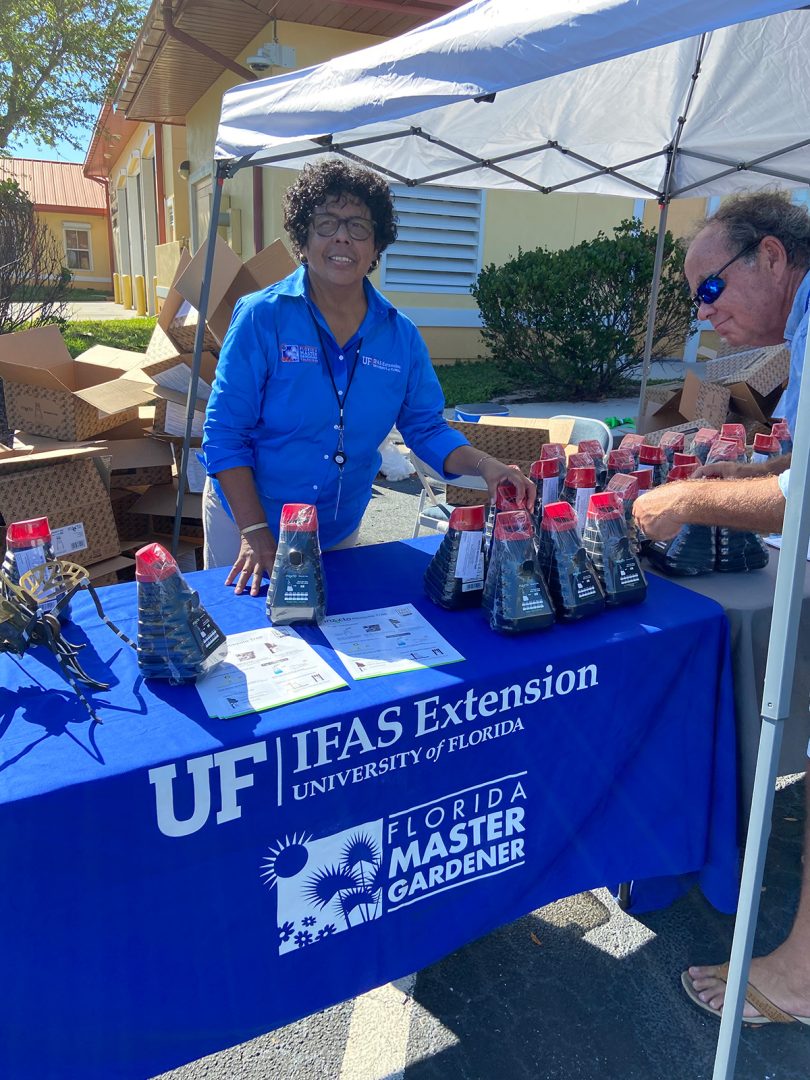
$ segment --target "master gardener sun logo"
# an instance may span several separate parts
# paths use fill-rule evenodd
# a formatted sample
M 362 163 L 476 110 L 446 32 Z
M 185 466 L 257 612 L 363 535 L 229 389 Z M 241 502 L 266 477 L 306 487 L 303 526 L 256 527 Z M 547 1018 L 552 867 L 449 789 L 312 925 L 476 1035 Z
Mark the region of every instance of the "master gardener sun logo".
M 301 949 L 335 934 L 380 917 L 382 913 L 382 893 L 385 882 L 382 864 L 383 820 L 375 820 L 336 834 L 317 839 L 302 835 L 287 836 L 270 846 L 261 866 L 261 877 L 267 886 L 277 892 L 277 925 L 280 955 Z

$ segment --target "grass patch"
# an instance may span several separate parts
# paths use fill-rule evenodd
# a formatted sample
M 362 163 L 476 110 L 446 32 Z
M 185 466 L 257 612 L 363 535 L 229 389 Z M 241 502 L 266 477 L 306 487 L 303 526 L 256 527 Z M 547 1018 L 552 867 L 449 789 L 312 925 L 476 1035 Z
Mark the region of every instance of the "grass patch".
M 71 356 L 75 357 L 91 347 L 98 344 L 138 352 L 145 352 L 156 322 L 156 318 L 134 318 L 119 320 L 89 320 L 68 322 L 63 331 L 63 336 Z
M 451 408 L 459 404 L 490 401 L 495 396 L 512 393 L 520 389 L 513 380 L 506 376 L 490 361 L 480 361 L 474 362 L 458 361 L 454 364 L 435 366 L 435 371 L 445 396 L 446 405 Z

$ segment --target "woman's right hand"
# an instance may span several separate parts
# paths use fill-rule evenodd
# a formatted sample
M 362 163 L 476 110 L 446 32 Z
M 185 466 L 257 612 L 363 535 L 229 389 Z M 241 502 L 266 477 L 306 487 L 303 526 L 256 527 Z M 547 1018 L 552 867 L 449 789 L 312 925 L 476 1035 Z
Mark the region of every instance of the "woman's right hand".
M 270 528 L 253 531 L 247 536 L 242 536 L 239 553 L 225 581 L 226 586 L 236 582 L 235 591 L 237 595 L 243 593 L 251 579 L 250 594 L 256 597 L 261 587 L 263 576 L 270 578 L 277 550 L 277 545 Z

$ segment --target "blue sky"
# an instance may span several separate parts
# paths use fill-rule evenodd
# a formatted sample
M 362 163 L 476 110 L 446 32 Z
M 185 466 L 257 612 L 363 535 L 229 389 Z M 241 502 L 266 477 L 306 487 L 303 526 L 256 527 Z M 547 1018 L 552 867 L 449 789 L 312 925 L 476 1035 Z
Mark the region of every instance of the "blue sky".
M 68 143 L 61 141 L 54 147 L 38 147 L 32 140 L 20 139 L 9 151 L 13 157 L 27 159 L 83 163 L 92 133 L 92 127 L 88 127 L 85 131 L 81 132 L 78 136 L 83 148 L 81 151 L 76 151 Z

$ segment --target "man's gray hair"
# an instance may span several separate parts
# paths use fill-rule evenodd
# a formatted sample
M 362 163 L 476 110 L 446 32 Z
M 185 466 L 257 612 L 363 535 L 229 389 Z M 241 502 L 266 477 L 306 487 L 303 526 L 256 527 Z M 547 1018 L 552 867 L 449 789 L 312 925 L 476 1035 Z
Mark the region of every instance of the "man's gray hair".
M 730 250 L 741 250 L 767 235 L 773 236 L 780 240 L 786 251 L 789 265 L 804 268 L 810 267 L 810 215 L 804 205 L 792 203 L 789 194 L 784 191 L 765 191 L 736 195 L 724 200 L 715 214 L 702 220 L 695 228 L 693 237 L 708 226 L 721 225 Z M 756 258 L 756 253 L 753 249 L 744 261 L 750 261 Z

